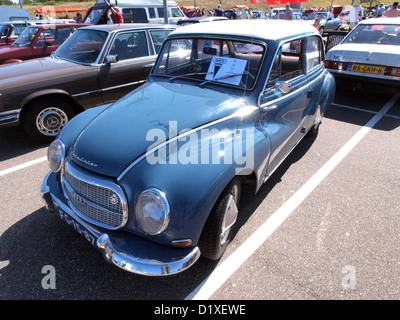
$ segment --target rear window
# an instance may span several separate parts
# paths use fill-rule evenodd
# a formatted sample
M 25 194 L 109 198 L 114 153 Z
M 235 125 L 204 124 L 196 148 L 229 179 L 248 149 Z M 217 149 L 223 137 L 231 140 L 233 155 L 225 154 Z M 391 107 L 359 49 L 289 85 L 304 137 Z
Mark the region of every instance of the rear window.
M 342 43 L 356 43 L 392 45 L 400 45 L 400 25 L 376 24 L 372 25 L 358 25 L 345 39 Z

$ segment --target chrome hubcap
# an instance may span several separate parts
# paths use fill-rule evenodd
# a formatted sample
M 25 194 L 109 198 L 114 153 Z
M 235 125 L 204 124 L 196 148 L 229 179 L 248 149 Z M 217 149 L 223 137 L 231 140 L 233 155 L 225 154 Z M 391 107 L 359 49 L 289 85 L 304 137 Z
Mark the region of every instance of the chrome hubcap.
M 227 202 L 226 209 L 224 214 L 220 237 L 220 245 L 224 245 L 226 242 L 228 238 L 231 228 L 234 224 L 236 221 L 238 214 L 238 210 L 237 205 L 239 189 L 237 185 L 235 185 L 232 189 Z
M 61 109 L 54 107 L 48 107 L 41 111 L 38 115 L 36 119 L 36 126 L 40 133 L 47 136 L 56 136 L 59 132 L 65 125 L 68 121 L 68 117 L 66 113 Z

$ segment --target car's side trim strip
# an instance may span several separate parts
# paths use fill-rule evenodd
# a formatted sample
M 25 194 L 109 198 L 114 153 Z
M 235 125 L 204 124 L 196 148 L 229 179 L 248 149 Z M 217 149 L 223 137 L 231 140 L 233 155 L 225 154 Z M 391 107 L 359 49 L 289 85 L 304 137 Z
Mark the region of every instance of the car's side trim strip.
M 15 122 L 19 120 L 19 116 L 21 111 L 21 109 L 17 109 L 13 110 L 0 113 L 0 125 L 3 124 Z
M 105 88 L 100 91 L 107 91 L 116 89 L 126 87 L 135 85 L 140 84 L 142 84 L 146 82 L 146 80 L 139 80 L 141 81 L 137 81 L 133 82 L 120 85 L 106 88 Z

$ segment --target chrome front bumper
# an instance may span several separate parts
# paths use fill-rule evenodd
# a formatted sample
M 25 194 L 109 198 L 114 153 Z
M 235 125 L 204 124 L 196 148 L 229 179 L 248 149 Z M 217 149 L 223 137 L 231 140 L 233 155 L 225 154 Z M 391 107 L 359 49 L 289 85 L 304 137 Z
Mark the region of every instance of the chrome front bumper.
M 85 237 L 91 244 L 102 252 L 106 260 L 127 271 L 138 274 L 150 276 L 160 276 L 176 274 L 185 270 L 192 266 L 200 256 L 200 251 L 198 247 L 183 249 L 173 248 L 160 245 L 127 232 L 110 231 L 92 225 L 83 220 L 71 210 L 67 204 L 67 200 L 63 196 L 60 184 L 57 180 L 54 173 L 50 172 L 45 177 L 42 185 L 41 194 L 47 209 L 51 212 L 55 213 L 64 221 L 73 227 L 79 233 Z

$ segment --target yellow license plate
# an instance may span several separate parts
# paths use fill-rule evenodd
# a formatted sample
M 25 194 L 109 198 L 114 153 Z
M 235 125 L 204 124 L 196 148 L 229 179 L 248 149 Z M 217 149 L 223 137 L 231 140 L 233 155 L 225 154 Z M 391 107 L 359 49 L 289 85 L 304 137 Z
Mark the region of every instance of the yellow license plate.
M 349 66 L 350 71 L 367 73 L 378 74 L 383 74 L 384 70 L 384 67 L 376 66 L 372 66 L 356 64 L 353 64 Z

